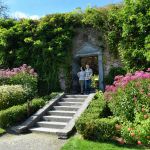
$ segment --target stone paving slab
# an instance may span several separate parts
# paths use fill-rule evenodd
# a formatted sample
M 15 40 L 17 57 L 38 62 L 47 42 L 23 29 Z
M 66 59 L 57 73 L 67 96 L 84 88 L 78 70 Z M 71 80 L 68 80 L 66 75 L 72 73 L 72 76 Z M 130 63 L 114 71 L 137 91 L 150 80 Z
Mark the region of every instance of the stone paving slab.
M 58 139 L 58 136 L 54 135 L 47 134 L 41 133 L 30 133 L 28 134 L 15 135 L 11 134 L 6 134 L 0 137 L 0 150 L 60 150 L 63 145 L 68 141 L 66 140 Z

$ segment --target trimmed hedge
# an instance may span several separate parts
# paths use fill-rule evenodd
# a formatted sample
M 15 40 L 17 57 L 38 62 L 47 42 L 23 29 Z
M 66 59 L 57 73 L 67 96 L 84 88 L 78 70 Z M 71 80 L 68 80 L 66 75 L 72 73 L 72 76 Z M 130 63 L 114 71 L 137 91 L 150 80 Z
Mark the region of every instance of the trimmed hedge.
M 82 130 L 80 130 L 77 126 L 77 129 L 79 132 L 85 139 L 97 141 L 105 141 L 110 139 L 115 135 L 117 134 L 115 127 L 116 122 L 117 124 L 117 119 L 115 118 L 101 118 L 97 119 L 91 119 L 91 121 L 87 122 L 81 122 L 77 124 L 79 125 L 81 123 L 82 125 Z
M 118 133 L 116 133 L 115 124 L 118 122 L 116 118 L 109 117 L 107 116 L 111 115 L 110 111 L 109 111 L 105 100 L 102 92 L 98 92 L 92 101 L 89 106 L 81 116 L 76 122 L 76 128 L 77 130 L 85 139 L 102 141 L 111 139 L 111 138 Z M 106 118 L 101 118 L 103 117 L 108 117 Z
M 26 88 L 24 88 L 20 85 L 2 85 L 4 86 L 0 86 L 0 110 L 3 110 L 15 105 L 17 105 L 25 103 L 29 97 L 28 88 L 24 89 Z
M 5 110 L 0 111 L 0 127 L 4 128 L 4 129 L 24 120 L 28 117 L 29 113 L 29 110 L 28 105 L 26 102 L 25 104 L 16 106 L 14 106 Z M 33 99 L 31 102 L 30 111 L 30 115 L 37 111 L 40 108 L 45 105 L 45 101 L 43 99 L 39 98 L 37 99 Z

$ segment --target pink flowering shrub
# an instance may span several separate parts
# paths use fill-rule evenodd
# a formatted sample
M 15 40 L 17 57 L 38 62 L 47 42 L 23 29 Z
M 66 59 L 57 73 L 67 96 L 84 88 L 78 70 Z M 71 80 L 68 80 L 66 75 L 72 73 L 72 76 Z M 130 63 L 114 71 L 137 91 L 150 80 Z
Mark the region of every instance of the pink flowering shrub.
M 13 85 L 22 85 L 25 89 L 26 87 L 30 90 L 27 91 L 30 93 L 32 99 L 33 96 L 34 98 L 34 96 L 37 92 L 37 74 L 31 66 L 26 66 L 28 65 L 24 64 L 18 68 L 8 69 L 5 70 L 3 69 L 0 70 L 0 85 L 8 85 L 6 84 Z
M 134 74 L 128 73 L 124 76 L 123 75 L 119 76 L 119 75 L 115 77 L 113 85 L 107 85 L 105 91 L 106 89 L 106 93 L 109 92 L 115 92 L 119 87 L 123 88 L 131 81 L 139 79 L 150 79 L 150 67 L 149 69 L 148 67 L 147 72 L 141 71 L 136 71 Z
M 129 73 L 124 76 L 116 76 L 113 85 L 110 85 L 106 87 L 105 98 L 107 100 L 109 107 L 113 113 L 113 115 L 119 118 L 121 126 L 121 135 L 124 140 L 128 143 L 132 144 L 139 143 L 138 141 L 139 141 L 144 144 L 150 144 L 150 67 L 146 72 L 142 71 L 137 71 L 133 74 Z

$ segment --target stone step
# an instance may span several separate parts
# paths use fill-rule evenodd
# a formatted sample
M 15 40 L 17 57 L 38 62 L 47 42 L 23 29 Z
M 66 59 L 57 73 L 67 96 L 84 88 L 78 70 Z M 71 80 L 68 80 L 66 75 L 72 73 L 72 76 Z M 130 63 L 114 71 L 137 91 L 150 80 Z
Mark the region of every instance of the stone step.
M 55 134 L 61 130 L 61 129 L 45 128 L 43 127 L 34 127 L 36 128 L 31 128 L 30 130 L 31 132 L 35 132 L 48 133 Z
M 84 99 L 88 97 L 88 95 L 65 95 L 66 98 L 84 98 Z
M 58 110 L 67 111 L 76 111 L 81 107 L 73 106 L 54 106 L 54 110 Z
M 37 122 L 37 125 L 40 127 L 50 128 L 59 129 L 63 129 L 67 124 L 68 123 L 60 122 L 53 122 L 43 121 L 39 121 L 41 122 Z
M 53 111 L 48 111 L 47 113 L 48 115 L 52 115 L 55 116 L 53 115 L 58 116 L 75 116 L 73 115 L 77 112 L 75 111 L 59 111 L 55 110 Z
M 79 106 L 83 104 L 80 102 L 59 102 L 58 105 L 61 106 Z
M 69 122 L 72 118 L 73 117 L 63 116 L 43 116 L 43 120 L 47 121 L 51 121 L 62 122 Z
M 84 102 L 86 100 L 83 98 L 62 98 L 61 101 L 68 102 Z

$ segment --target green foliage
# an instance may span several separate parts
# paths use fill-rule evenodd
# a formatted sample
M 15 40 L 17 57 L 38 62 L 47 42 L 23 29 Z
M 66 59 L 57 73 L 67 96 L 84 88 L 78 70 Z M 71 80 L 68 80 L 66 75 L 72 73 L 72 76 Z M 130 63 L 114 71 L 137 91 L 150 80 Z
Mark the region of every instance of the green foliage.
M 65 66 L 70 66 L 70 63 L 68 61 L 68 56 L 70 55 L 69 50 L 71 46 L 73 34 L 72 28 L 68 26 L 70 15 L 57 14 L 55 15 L 50 15 L 45 17 L 39 21 L 27 20 L 21 20 L 16 22 L 9 20 L 10 23 L 12 21 L 12 26 L 8 25 L 7 27 L 2 18 L 0 21 L 1 30 L 0 35 L 0 45 L 1 65 L 4 65 L 6 67 L 12 67 L 17 66 L 26 62 L 32 66 L 36 69 L 39 76 L 39 84 L 40 92 L 47 93 L 53 90 L 59 91 L 59 68 L 65 68 Z M 45 87 L 45 89 L 42 88 Z
M 113 99 L 109 102 L 109 106 L 111 110 L 115 116 L 119 116 L 123 122 L 127 120 L 133 122 L 134 122 L 135 118 L 135 116 L 136 112 L 140 112 L 143 106 L 146 108 L 150 108 L 150 104 L 149 97 L 150 90 L 149 86 L 150 84 L 150 80 L 148 79 L 137 79 L 139 80 L 134 80 L 129 82 L 126 86 L 125 88 L 120 88 L 113 94 L 111 99 Z
M 29 97 L 30 93 L 28 93 L 28 89 L 27 88 L 25 89 L 20 85 L 2 85 L 4 86 L 0 86 L 0 110 L 6 109 L 12 106 L 24 103 L 25 102 L 26 102 Z
M 107 109 L 106 104 L 105 100 L 104 102 L 104 97 L 102 93 L 100 92 L 98 92 L 95 97 L 90 104 L 87 110 L 85 110 L 85 111 L 77 121 L 76 124 L 76 128 L 77 130 L 84 138 L 92 140 L 98 140 L 98 141 L 111 139 L 116 133 L 115 128 L 115 124 L 117 123 L 117 119 L 116 118 L 112 118 L 107 116 L 111 115 L 109 111 L 104 110 Z M 103 117 L 107 117 L 109 118 L 101 118 Z
M 28 114 L 28 109 L 27 104 L 22 104 L 24 105 L 19 105 L 11 107 L 5 110 L 0 111 L 0 127 L 5 128 L 9 127 L 16 124 L 17 123 L 18 123 L 25 120 L 27 118 Z M 32 102 L 31 109 L 30 113 L 32 114 L 37 111 L 37 110 L 43 106 L 44 106 L 45 103 L 43 99 L 33 99 Z
M 121 67 L 112 67 L 109 72 L 108 74 L 105 78 L 105 83 L 106 85 L 110 85 L 113 84 L 115 76 L 120 75 L 125 75 L 126 73 L 125 69 L 124 69 Z
M 149 48 L 149 42 L 150 44 L 149 36 L 150 18 L 149 20 L 150 15 L 149 11 L 150 5 L 149 0 L 125 0 L 125 4 L 123 8 L 121 13 L 122 19 L 122 38 L 120 42 L 119 43 L 119 49 L 121 58 L 125 66 L 128 70 L 143 69 L 149 67 L 150 64 L 149 57 L 148 53 L 150 49 Z

